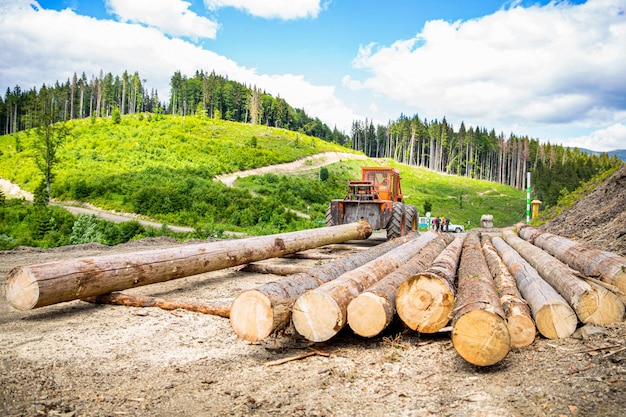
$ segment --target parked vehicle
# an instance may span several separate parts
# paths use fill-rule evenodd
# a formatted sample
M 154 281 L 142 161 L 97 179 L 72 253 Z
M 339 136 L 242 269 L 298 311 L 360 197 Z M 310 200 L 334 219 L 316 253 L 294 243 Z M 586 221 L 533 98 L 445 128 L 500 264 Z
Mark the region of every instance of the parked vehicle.
M 465 226 L 451 223 L 447 226 L 447 230 L 446 231 L 450 232 L 459 233 L 464 231 L 464 227 Z

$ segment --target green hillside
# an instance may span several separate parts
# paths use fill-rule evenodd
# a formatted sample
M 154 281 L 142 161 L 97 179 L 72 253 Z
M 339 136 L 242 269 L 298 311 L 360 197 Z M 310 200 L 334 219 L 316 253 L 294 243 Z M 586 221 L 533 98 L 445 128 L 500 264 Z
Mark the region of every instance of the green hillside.
M 309 228 L 322 225 L 329 199 L 344 197 L 349 179 L 359 178 L 360 166 L 382 164 L 373 160 L 342 162 L 328 166 L 328 180 L 321 181 L 318 168 L 296 176 L 268 175 L 238 179 L 235 188 L 228 188 L 213 179 L 215 175 L 286 162 L 317 153 L 331 151 L 350 152 L 345 148 L 299 133 L 282 129 L 210 119 L 206 117 L 140 115 L 124 116 L 118 124 L 112 119 L 86 119 L 69 122 L 70 134 L 59 151 L 51 191 L 52 197 L 59 200 L 88 202 L 105 209 L 136 213 L 163 223 L 192 226 L 201 232 L 199 236 L 218 235 L 222 230 L 240 231 L 250 234 L 263 234 Z M 493 183 L 440 174 L 421 168 L 409 167 L 390 161 L 384 161 L 401 169 L 404 195 L 423 213 L 425 203 L 430 203 L 433 215 L 446 215 L 457 223 L 477 225 L 482 213 L 493 213 L 496 226 L 511 224 L 523 218 L 525 211 L 525 196 L 523 191 Z M 31 130 L 12 135 L 0 136 L 0 176 L 33 193 L 44 178 L 35 162 L 34 144 L 38 139 L 36 134 Z M 55 229 L 57 220 L 44 219 L 45 227 L 39 229 L 42 234 Z M 293 210 L 308 214 L 310 219 L 299 216 Z
M 495 227 L 500 227 L 513 224 L 525 218 L 526 198 L 524 191 L 500 184 L 438 173 L 425 168 L 407 166 L 388 159 L 380 160 L 369 159 L 345 161 L 327 166 L 330 178 L 325 182 L 319 181 L 319 170 L 313 170 L 296 176 L 292 175 L 288 177 L 271 174 L 255 177 L 240 178 L 235 182 L 236 186 L 268 197 L 283 196 L 283 201 L 288 202 L 292 208 L 302 211 L 311 211 L 319 221 L 323 218 L 329 199 L 342 198 L 348 190 L 347 184 L 350 179 L 359 179 L 361 166 L 393 166 L 401 171 L 402 189 L 407 202 L 416 206 L 423 216 L 425 212 L 425 204 L 429 204 L 432 216 L 443 216 L 450 217 L 452 223 L 462 224 L 466 227 L 469 219 L 471 228 L 478 226 L 482 214 L 493 214 Z

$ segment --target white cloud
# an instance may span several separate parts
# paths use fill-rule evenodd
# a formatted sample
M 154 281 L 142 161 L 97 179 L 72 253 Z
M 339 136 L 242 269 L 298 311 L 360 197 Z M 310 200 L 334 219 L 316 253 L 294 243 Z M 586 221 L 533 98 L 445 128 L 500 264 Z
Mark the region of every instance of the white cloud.
M 594 131 L 588 135 L 577 137 L 566 138 L 562 141 L 556 141 L 555 143 L 563 142 L 568 146 L 583 148 L 602 152 L 620 149 L 626 149 L 626 124 L 614 124 L 606 128 Z
M 622 121 L 626 107 L 626 2 L 622 0 L 589 0 L 586 4 L 576 5 L 558 1 L 543 7 L 511 7 L 481 18 L 462 22 L 429 21 L 414 38 L 398 41 L 389 46 L 368 45 L 361 47 L 353 63 L 355 67 L 369 71 L 371 75 L 362 80 L 344 79 L 344 85 L 369 89 L 401 102 L 423 115 L 434 117 L 446 116 L 448 120 L 488 126 L 501 126 L 533 124 L 554 125 L 573 123 L 582 125 L 605 126 Z
M 107 9 L 124 22 L 139 23 L 154 27 L 167 34 L 174 36 L 181 36 L 195 38 L 208 38 L 215 39 L 219 24 L 189 10 L 190 3 L 182 0 L 106 0 Z
M 277 18 L 287 20 L 305 18 L 315 18 L 325 6 L 321 4 L 321 0 L 270 0 L 266 1 L 252 0 L 204 0 L 206 7 L 212 10 L 227 7 L 231 7 L 243 10 L 251 15 L 266 18 Z
M 18 85 L 24 90 L 70 79 L 75 71 L 80 75 L 83 70 L 88 78 L 99 75 L 100 70 L 120 76 L 126 69 L 130 72 L 138 71 L 140 76 L 146 80 L 145 88 L 158 90 L 160 101 L 168 100 L 170 79 L 176 70 L 187 76 L 193 76 L 197 70 L 212 71 L 248 85 L 256 85 L 275 96 L 279 95 L 294 107 L 303 108 L 311 117 L 318 117 L 332 128 L 338 119 L 349 121 L 355 118 L 346 105 L 336 98 L 334 86 L 315 86 L 300 75 L 273 75 L 259 74 L 253 69 L 246 68 L 227 58 L 180 39 L 170 39 L 154 28 L 148 28 L 135 24 L 96 19 L 75 14 L 71 9 L 59 11 L 41 9 L 37 11 L 29 7 L 0 7 L 0 25 L 7 36 L 0 36 L 0 89 Z M 25 0 L 20 6 L 29 5 L 31 1 Z M 348 127 L 338 123 L 338 128 L 343 129 Z

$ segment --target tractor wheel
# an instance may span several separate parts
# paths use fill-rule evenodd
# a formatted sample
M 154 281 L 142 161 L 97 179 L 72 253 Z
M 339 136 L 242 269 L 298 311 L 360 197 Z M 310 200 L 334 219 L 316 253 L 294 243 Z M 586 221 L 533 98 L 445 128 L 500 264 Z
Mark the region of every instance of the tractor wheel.
M 405 208 L 403 203 L 398 202 L 394 202 L 392 209 L 392 216 L 386 228 L 387 234 L 387 239 L 390 240 L 404 235 L 403 230 L 405 222 Z
M 405 224 L 405 235 L 412 231 L 416 231 L 418 227 L 417 225 L 418 217 L 417 210 L 415 206 L 411 205 L 406 205 Z
M 334 223 L 331 211 L 331 206 L 329 205 L 326 212 L 326 219 L 325 221 L 326 227 L 330 227 L 335 226 L 335 223 Z

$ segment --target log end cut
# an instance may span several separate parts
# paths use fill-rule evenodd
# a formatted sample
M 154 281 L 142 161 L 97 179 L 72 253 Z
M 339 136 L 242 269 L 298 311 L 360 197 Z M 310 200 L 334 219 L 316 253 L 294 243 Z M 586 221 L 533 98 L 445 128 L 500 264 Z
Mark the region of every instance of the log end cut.
M 421 274 L 407 280 L 399 287 L 396 299 L 396 309 L 400 317 L 407 326 L 412 329 L 424 333 L 434 333 L 445 327 L 451 318 L 454 305 L 454 296 L 443 280 L 438 277 L 425 274 Z
M 230 311 L 230 320 L 231 326 L 235 332 L 241 339 L 252 342 L 257 342 L 269 336 L 273 330 L 274 322 L 271 302 L 267 296 L 260 291 L 250 290 L 239 294 L 232 303 Z
M 384 298 L 369 292 L 365 292 L 350 302 L 347 311 L 347 318 L 350 328 L 358 335 L 365 337 L 372 337 L 377 335 L 385 329 L 393 317 L 393 312 Z
M 452 342 L 455 349 L 461 357 L 470 363 L 479 366 L 488 366 L 497 363 L 506 357 L 511 348 L 510 337 L 505 320 L 497 314 L 481 309 L 475 309 L 463 315 L 455 321 L 452 334 Z
M 6 285 L 6 298 L 10 305 L 16 309 L 21 310 L 28 310 L 34 308 L 39 300 L 40 292 L 38 281 L 28 268 L 23 267 L 14 269 L 8 274 Z
M 308 340 L 316 342 L 323 342 L 328 340 L 339 332 L 345 325 L 345 320 L 344 315 L 337 303 L 332 297 L 321 291 L 312 290 L 299 297 L 294 304 L 292 312 L 292 318 L 294 326 L 297 332 Z
M 575 305 L 575 310 L 581 322 L 588 324 L 592 324 L 602 326 L 621 321 L 624 316 L 624 305 L 615 294 L 604 288 L 596 285 L 591 284 L 593 289 L 582 294 Z
M 536 329 L 534 321 L 529 316 L 523 315 L 517 315 L 511 316 L 507 319 L 507 325 L 511 341 L 511 347 L 519 348 L 531 345 L 535 339 L 536 335 Z
M 578 321 L 576 314 L 568 305 L 560 303 L 554 303 L 550 304 L 545 304 L 542 308 L 538 310 L 535 316 L 535 320 L 538 331 L 545 337 L 551 339 L 558 339 L 570 337 L 576 329 Z

